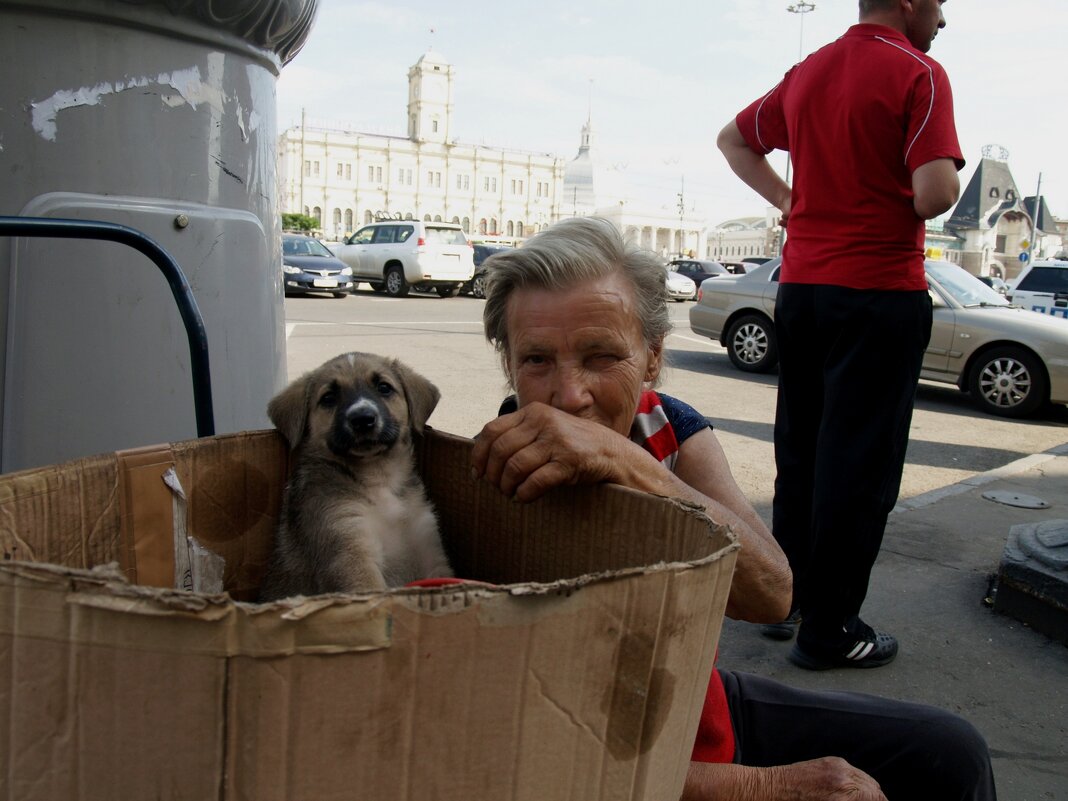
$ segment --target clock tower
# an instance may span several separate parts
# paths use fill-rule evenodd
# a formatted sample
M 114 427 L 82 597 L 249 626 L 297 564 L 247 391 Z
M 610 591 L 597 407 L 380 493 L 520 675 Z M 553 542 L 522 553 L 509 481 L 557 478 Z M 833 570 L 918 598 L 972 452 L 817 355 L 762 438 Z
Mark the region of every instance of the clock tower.
M 439 54 L 429 51 L 420 58 L 409 70 L 408 135 L 411 140 L 416 141 L 445 143 L 449 141 L 451 129 L 453 69 Z

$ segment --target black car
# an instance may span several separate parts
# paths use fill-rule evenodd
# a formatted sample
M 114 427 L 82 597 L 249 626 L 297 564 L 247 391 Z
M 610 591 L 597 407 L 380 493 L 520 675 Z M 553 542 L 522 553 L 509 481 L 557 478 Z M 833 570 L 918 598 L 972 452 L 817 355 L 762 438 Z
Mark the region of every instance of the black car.
M 485 271 L 483 263 L 490 255 L 512 249 L 506 245 L 473 244 L 473 258 L 475 266 L 475 271 L 471 280 L 463 284 L 460 290 L 461 293 L 484 299 Z
M 318 240 L 312 237 L 298 234 L 283 234 L 283 251 L 282 266 L 284 291 L 286 295 L 310 292 L 332 293 L 335 298 L 344 298 L 354 287 L 351 268 L 336 258 L 330 250 Z
M 704 280 L 717 276 L 730 274 L 729 270 L 720 263 L 715 261 L 691 259 L 676 259 L 669 262 L 669 269 L 690 278 L 698 288 Z

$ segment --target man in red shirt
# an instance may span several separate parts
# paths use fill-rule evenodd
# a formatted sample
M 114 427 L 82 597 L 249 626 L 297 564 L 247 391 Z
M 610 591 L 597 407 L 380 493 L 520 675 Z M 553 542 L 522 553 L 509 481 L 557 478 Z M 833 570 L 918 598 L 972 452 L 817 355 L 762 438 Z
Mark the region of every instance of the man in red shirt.
M 801 620 L 790 660 L 804 668 L 877 667 L 895 659 L 898 640 L 865 624 L 859 615 L 888 516 L 898 495 L 919 371 L 930 336 L 932 309 L 924 274 L 924 221 L 948 211 L 959 196 L 958 170 L 964 165 L 956 135 L 950 84 L 941 66 L 925 54 L 944 23 L 941 0 L 860 0 L 860 23 L 791 69 L 779 85 L 741 112 L 719 135 L 718 144 L 735 173 L 779 210 L 787 230 L 775 315 L 781 371 L 774 439 L 777 468 L 772 530 L 787 556 L 795 577 L 791 621 Z M 774 172 L 765 155 L 775 148 L 789 151 L 795 171 L 792 189 Z

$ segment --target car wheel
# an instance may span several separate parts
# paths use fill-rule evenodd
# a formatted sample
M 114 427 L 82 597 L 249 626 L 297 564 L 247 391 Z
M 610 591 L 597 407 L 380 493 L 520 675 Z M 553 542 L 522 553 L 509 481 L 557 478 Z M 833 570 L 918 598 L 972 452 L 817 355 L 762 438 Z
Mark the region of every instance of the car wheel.
M 772 325 L 767 318 L 756 315 L 745 315 L 734 322 L 730 327 L 726 341 L 729 359 L 736 368 L 747 372 L 762 373 L 771 371 L 776 365 L 778 361 L 777 345 Z
M 460 288 L 458 285 L 439 285 L 434 288 L 440 298 L 451 298 L 455 297 L 459 294 Z
M 970 375 L 969 392 L 982 410 L 995 415 L 1013 418 L 1025 417 L 1033 413 L 1048 399 L 1048 380 L 1043 365 L 1034 355 L 1022 348 L 1009 346 L 991 349 L 977 358 Z
M 471 294 L 475 297 L 481 299 L 485 299 L 485 279 L 484 275 L 480 274 L 473 277 L 471 284 Z
M 385 277 L 385 290 L 386 294 L 392 297 L 406 297 L 409 293 L 410 286 L 405 279 L 402 269 L 398 266 L 392 266 L 387 271 Z
M 370 284 L 372 291 L 379 294 L 384 293 L 386 290 L 385 284 L 380 282 L 381 283 L 374 283 Z

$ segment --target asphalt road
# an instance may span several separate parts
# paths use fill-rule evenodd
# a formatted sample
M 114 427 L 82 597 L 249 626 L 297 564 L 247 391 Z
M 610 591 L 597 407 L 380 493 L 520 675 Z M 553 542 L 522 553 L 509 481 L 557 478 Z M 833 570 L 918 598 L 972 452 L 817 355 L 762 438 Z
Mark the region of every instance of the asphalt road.
M 472 437 L 496 411 L 507 390 L 496 354 L 483 337 L 481 322 L 483 301 L 463 296 L 451 299 L 416 293 L 399 300 L 374 293 L 364 283 L 355 294 L 339 300 L 326 295 L 286 298 L 288 376 L 292 379 L 345 351 L 366 351 L 397 357 L 438 385 L 443 398 L 429 421 L 436 429 Z M 724 347 L 689 330 L 688 303 L 671 304 L 675 327 L 667 342 L 668 364 L 660 389 L 688 402 L 712 420 L 740 485 L 761 514 L 769 519 L 774 475 L 772 436 L 777 376 L 744 374 L 731 367 Z M 992 417 L 975 408 L 968 397 L 951 386 L 922 382 L 914 415 L 900 498 L 914 497 L 1068 442 L 1068 407 L 1054 407 L 1024 422 Z

